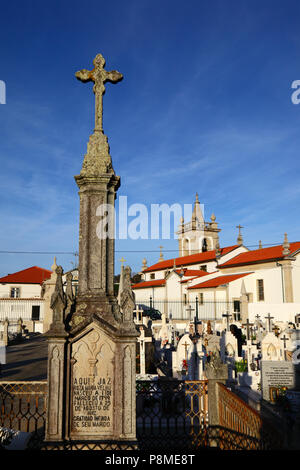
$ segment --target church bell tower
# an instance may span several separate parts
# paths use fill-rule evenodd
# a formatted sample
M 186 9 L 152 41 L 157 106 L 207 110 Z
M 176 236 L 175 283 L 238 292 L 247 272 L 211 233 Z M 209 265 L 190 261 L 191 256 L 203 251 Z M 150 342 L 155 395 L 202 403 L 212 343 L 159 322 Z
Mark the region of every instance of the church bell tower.
M 199 200 L 197 192 L 193 210 L 191 221 L 185 224 L 183 217 L 180 222 L 178 233 L 177 231 L 179 246 L 179 256 L 186 256 L 201 252 L 213 250 L 219 246 L 219 232 L 222 230 L 218 228 L 218 223 L 216 222 L 216 218 L 213 213 L 209 222 L 205 222 Z

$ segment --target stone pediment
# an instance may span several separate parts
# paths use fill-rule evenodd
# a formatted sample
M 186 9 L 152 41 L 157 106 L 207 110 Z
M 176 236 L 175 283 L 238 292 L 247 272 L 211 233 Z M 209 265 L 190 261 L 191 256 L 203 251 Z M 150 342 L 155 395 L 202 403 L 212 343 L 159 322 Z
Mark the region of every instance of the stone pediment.
M 85 331 L 88 330 L 88 331 L 95 326 L 99 328 L 104 332 L 115 337 L 117 337 L 118 328 L 105 320 L 106 319 L 102 318 L 95 314 L 91 314 L 90 316 L 76 316 L 72 318 L 73 323 L 74 327 L 70 330 L 70 336 L 79 336 L 80 337 L 85 334 Z M 77 319 L 78 323 L 73 322 Z

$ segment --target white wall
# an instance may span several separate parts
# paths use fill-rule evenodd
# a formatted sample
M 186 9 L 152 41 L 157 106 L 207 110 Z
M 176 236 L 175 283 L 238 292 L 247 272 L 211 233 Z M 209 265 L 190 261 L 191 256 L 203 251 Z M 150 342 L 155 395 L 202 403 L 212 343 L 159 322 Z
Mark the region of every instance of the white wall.
M 141 288 L 135 289 L 133 290 L 135 295 L 136 303 L 142 303 L 142 301 L 148 301 L 148 303 L 151 296 L 153 300 L 156 300 L 161 301 L 165 299 L 165 286 L 161 287 L 157 287 Z
M 294 302 L 300 302 L 300 254 L 296 255 L 296 259 L 292 264 L 293 268 L 292 269 L 293 289 Z
M 32 306 L 40 306 L 40 320 L 43 320 L 44 316 L 44 299 L 31 300 L 27 300 L 7 299 L 4 300 L 0 299 L 0 321 L 3 321 L 6 317 L 10 320 L 17 320 L 21 317 L 24 321 L 27 320 L 31 320 L 32 316 Z
M 226 275 L 240 273 L 254 273 L 247 276 L 240 278 L 236 281 L 229 283 L 230 288 L 230 297 L 240 297 L 241 293 L 241 286 L 243 279 L 244 281 L 247 293 L 253 293 L 253 302 L 266 303 L 279 303 L 283 301 L 282 292 L 282 285 L 281 268 L 277 266 L 275 262 L 266 263 L 248 266 L 241 266 L 233 268 L 222 269 L 221 275 Z M 258 301 L 257 279 L 264 279 L 264 301 Z
M 295 315 L 300 312 L 300 303 L 282 303 L 276 304 L 268 303 L 270 304 L 258 303 L 249 303 L 248 305 L 249 319 L 252 323 L 254 321 L 257 314 L 260 315 L 261 319 L 264 321 L 269 312 L 274 318 L 274 320 L 286 322 L 295 322 Z
M 41 291 L 41 286 L 38 284 L 13 284 L 15 283 L 9 284 L 0 284 L 0 298 L 10 298 L 10 291 L 12 287 L 19 288 L 20 288 L 20 297 L 23 298 L 33 298 L 40 297 Z

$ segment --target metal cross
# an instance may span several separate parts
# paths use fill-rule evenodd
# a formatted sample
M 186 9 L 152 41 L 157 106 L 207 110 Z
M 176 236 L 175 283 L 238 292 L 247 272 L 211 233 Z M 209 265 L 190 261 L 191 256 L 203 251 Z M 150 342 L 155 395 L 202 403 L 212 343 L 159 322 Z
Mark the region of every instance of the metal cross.
M 250 326 L 254 326 L 252 325 L 254 324 L 249 322 L 249 318 L 247 318 L 247 322 L 244 324 L 242 324 L 242 326 L 246 326 L 247 328 L 247 340 L 251 339 L 250 338 Z
M 123 75 L 117 71 L 111 71 L 109 72 L 104 69 L 105 63 L 105 59 L 101 54 L 97 54 L 93 62 L 95 68 L 91 71 L 84 69 L 75 73 L 76 78 L 83 82 L 94 81 L 93 91 L 95 95 L 95 132 L 103 132 L 103 126 L 102 122 L 103 118 L 103 95 L 105 92 L 105 88 L 104 84 L 108 81 L 115 83 L 119 82 L 123 79 Z
M 227 327 L 228 330 L 229 328 L 229 319 L 232 315 L 228 313 L 224 314 L 222 314 L 222 317 L 226 317 Z
M 191 315 L 192 317 L 191 312 L 195 310 L 195 309 L 192 308 L 190 304 L 188 308 L 186 308 L 186 311 L 189 313 L 190 317 L 190 321 L 191 319 Z
M 286 349 L 286 343 L 289 339 L 288 336 L 287 338 L 285 334 L 284 336 L 280 339 L 284 341 L 284 349 Z
M 122 257 L 120 260 L 121 264 L 121 267 L 123 267 L 123 263 L 127 260 Z
M 267 317 L 264 318 L 268 320 L 268 327 L 270 333 L 271 331 L 271 319 L 275 318 L 273 316 L 272 318 L 269 312 Z

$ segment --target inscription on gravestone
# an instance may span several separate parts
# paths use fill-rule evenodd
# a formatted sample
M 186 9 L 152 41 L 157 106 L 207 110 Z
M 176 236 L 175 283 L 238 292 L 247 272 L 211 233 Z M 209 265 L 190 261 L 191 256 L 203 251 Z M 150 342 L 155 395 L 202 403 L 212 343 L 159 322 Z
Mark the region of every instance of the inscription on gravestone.
M 73 344 L 72 350 L 73 350 L 71 362 L 72 370 L 72 402 L 71 425 L 71 433 L 76 434 L 76 438 L 80 435 L 106 434 L 112 433 L 114 424 L 113 413 L 114 383 L 114 370 L 113 351 L 107 339 L 104 335 L 94 329 L 78 341 Z
M 73 418 L 73 429 L 77 428 L 89 428 L 91 429 L 99 427 L 107 428 L 111 426 L 111 420 L 110 413 L 112 404 L 111 400 L 112 394 L 112 385 L 111 378 L 99 377 L 85 377 L 80 379 L 75 378 L 73 384 L 73 405 L 74 409 Z
M 286 387 L 289 389 L 293 389 L 295 386 L 295 372 L 294 367 L 292 362 L 284 361 L 262 361 L 261 365 L 262 373 L 262 391 L 263 399 L 270 400 L 270 388 L 275 387 L 275 388 Z

